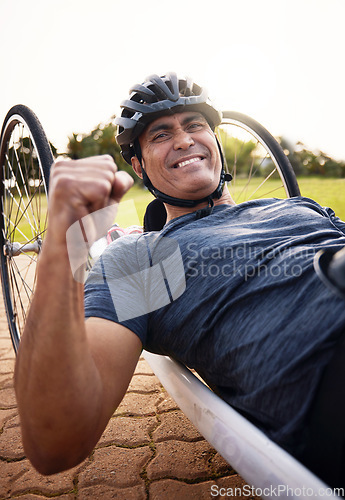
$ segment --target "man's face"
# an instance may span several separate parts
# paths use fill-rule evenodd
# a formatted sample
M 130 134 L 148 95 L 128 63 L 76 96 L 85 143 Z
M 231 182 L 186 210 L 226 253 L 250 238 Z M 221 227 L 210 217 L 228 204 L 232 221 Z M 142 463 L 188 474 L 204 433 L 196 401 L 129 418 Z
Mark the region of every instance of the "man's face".
M 142 153 L 143 165 L 153 185 L 162 192 L 178 198 L 189 199 L 200 199 L 210 194 L 218 187 L 221 167 L 221 159 L 220 154 L 215 136 L 203 115 L 197 112 L 183 112 L 158 118 L 148 125 L 139 139 Z

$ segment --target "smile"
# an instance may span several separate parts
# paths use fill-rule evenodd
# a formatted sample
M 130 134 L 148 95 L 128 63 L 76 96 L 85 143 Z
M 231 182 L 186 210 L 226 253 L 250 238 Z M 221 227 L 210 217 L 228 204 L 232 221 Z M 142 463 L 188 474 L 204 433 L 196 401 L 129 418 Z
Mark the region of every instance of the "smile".
M 173 168 L 180 168 L 198 161 L 200 161 L 204 159 L 203 157 L 197 156 L 199 157 L 194 157 L 181 162 L 175 164 Z

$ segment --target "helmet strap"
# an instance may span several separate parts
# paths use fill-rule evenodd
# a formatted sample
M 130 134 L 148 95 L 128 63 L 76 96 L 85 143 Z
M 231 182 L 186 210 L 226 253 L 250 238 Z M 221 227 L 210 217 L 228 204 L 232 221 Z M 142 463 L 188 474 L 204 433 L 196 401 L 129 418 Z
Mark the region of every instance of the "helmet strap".
M 209 215 L 213 212 L 214 202 L 212 197 L 209 197 L 208 199 L 208 203 L 207 207 L 202 208 L 196 211 L 196 219 L 200 219 Z

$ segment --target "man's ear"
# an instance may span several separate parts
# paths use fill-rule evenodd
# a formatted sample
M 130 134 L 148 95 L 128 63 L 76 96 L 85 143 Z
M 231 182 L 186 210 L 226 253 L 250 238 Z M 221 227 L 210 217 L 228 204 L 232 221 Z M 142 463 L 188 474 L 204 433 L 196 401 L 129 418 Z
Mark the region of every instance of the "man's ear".
M 143 178 L 142 170 L 141 165 L 137 157 L 135 156 L 134 155 L 131 159 L 132 167 L 135 172 L 136 173 L 138 177 Z

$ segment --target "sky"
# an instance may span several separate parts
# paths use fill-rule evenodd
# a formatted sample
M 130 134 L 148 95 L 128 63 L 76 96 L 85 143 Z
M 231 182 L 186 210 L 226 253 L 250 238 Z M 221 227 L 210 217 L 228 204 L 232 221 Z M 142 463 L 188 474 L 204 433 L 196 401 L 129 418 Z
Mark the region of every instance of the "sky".
M 89 133 L 98 123 L 108 121 L 112 115 L 119 114 L 119 102 L 127 98 L 129 88 L 136 83 L 140 83 L 150 74 L 164 74 L 173 70 L 182 77 L 190 76 L 199 84 L 206 87 L 215 105 L 223 110 L 229 109 L 248 114 L 260 122 L 274 135 L 282 135 L 293 144 L 300 140 L 310 149 L 321 150 L 339 160 L 345 160 L 345 108 L 344 87 L 345 75 L 344 52 L 345 40 L 344 36 L 345 0 L 133 0 L 0 0 L 0 119 L 1 123 L 11 106 L 21 103 L 30 107 L 38 116 L 49 139 L 61 153 L 65 150 L 69 135 L 73 133 Z

